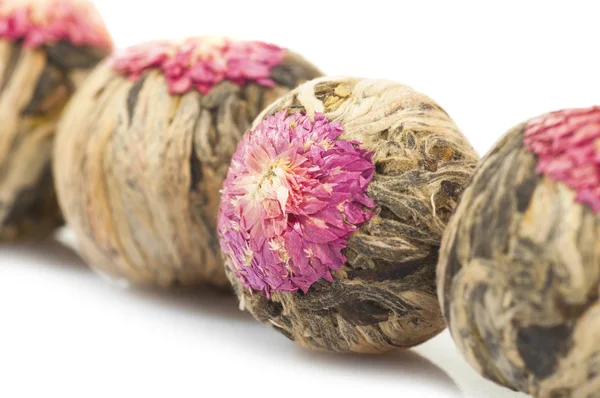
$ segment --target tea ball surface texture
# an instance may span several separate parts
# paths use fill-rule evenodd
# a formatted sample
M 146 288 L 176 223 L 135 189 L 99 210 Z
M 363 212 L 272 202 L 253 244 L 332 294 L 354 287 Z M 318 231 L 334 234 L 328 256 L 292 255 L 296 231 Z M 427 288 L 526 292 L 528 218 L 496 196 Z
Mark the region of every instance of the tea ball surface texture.
M 432 100 L 406 86 L 388 81 L 351 78 L 320 78 L 304 84 L 267 108 L 255 121 L 238 146 L 223 187 L 218 228 L 228 276 L 240 300 L 240 304 L 258 319 L 305 347 L 342 352 L 381 352 L 397 347 L 410 347 L 423 342 L 439 333 L 445 326 L 436 296 L 435 270 L 442 233 L 462 190 L 475 166 L 478 156 L 447 114 Z
M 89 73 L 112 49 L 112 42 L 103 21 L 91 2 L 78 0 L 0 0 L 0 240 L 42 238 L 64 222 L 59 210 L 53 185 L 51 165 L 52 146 L 57 122 L 69 98 Z
M 222 286 L 227 285 L 216 232 L 219 192 L 237 143 L 256 116 L 269 104 L 301 83 L 320 75 L 316 68 L 293 52 L 267 43 L 235 40 L 224 37 L 195 37 L 179 41 L 163 41 L 141 44 L 118 53 L 98 67 L 70 104 L 60 125 L 55 152 L 55 169 L 60 203 L 67 220 L 77 236 L 83 256 L 95 269 L 114 278 L 123 279 L 136 284 L 165 286 L 209 283 Z
M 438 285 L 441 304 L 453 338 L 469 362 L 484 376 L 502 385 L 540 397 L 565 397 L 586 398 L 600 396 L 600 303 L 598 299 L 600 292 L 600 216 L 600 107 L 558 111 L 532 119 L 513 128 L 485 156 L 465 192 L 444 236 L 438 268 Z

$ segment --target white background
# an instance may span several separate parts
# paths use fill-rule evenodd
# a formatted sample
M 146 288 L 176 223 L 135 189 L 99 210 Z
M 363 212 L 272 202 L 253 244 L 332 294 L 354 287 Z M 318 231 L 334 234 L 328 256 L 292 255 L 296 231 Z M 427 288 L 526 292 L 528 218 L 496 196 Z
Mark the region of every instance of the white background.
M 373 396 L 510 398 L 521 396 L 487 382 L 472 371 L 457 352 L 447 332 L 414 350 L 369 357 L 306 352 L 238 310 L 234 298 L 212 292 L 167 292 L 126 289 L 108 283 L 92 273 L 72 251 L 55 241 L 26 245 L 0 244 L 0 398 L 39 397 L 202 397 L 206 396 L 281 397 L 320 397 Z M 486 152 L 501 134 L 524 119 L 558 108 L 586 106 L 600 103 L 599 8 L 595 2 L 499 2 L 359 1 L 296 1 L 171 0 L 165 1 L 96 0 L 119 47 L 155 38 L 169 38 L 205 34 L 222 34 L 274 42 L 303 54 L 328 74 L 394 79 L 410 85 L 437 100 L 456 121 L 480 153 Z

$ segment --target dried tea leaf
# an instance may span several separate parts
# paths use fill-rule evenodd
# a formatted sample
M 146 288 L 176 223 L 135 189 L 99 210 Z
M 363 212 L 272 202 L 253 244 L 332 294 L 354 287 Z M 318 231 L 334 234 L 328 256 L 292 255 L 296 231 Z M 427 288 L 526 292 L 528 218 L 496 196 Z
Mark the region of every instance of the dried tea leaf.
M 226 39 L 191 38 L 182 43 L 160 42 L 136 46 L 99 67 L 87 81 L 66 110 L 57 135 L 54 166 L 60 201 L 65 217 L 79 238 L 81 251 L 91 266 L 113 277 L 126 279 L 137 284 L 164 286 L 210 284 L 227 285 L 216 233 L 216 223 L 221 187 L 232 155 L 240 139 L 253 120 L 270 102 L 291 90 L 296 81 L 304 81 L 321 75 L 316 68 L 296 54 L 264 43 L 236 42 Z M 186 45 L 198 45 L 197 51 L 208 51 L 222 61 L 235 55 L 227 49 L 243 48 L 242 56 L 248 56 L 247 51 L 259 51 L 250 64 L 258 70 L 245 69 L 247 81 L 228 79 L 236 70 L 223 70 L 223 75 L 211 76 L 208 83 L 201 73 L 204 58 L 199 57 L 196 64 L 169 62 L 165 54 L 185 53 Z M 282 83 L 273 70 L 261 69 L 260 60 L 269 64 L 280 58 L 290 78 Z M 186 86 L 181 84 L 187 77 L 191 79 Z M 156 63 L 156 57 L 165 61 Z M 174 70 L 182 73 L 176 77 Z M 219 62 L 220 67 L 229 63 Z
M 406 86 L 388 81 L 348 78 L 322 78 L 308 82 L 275 102 L 258 118 L 240 145 L 224 187 L 219 226 L 221 246 L 226 256 L 227 274 L 243 306 L 258 319 L 303 346 L 315 349 L 345 352 L 383 352 L 397 347 L 406 348 L 422 343 L 439 333 L 445 326 L 436 295 L 435 271 L 442 234 L 462 189 L 468 182 L 478 158 L 472 147 L 444 111 L 432 100 Z M 337 206 L 339 200 L 358 201 L 362 206 L 348 207 L 347 203 Z M 369 152 L 367 164 L 357 153 L 360 149 Z M 301 165 L 293 164 L 294 153 L 304 159 Z M 260 149 L 269 147 L 269 141 L 283 153 Z M 295 187 L 303 184 L 314 188 L 303 191 Z M 259 181 L 257 187 L 242 182 Z M 320 163 L 319 155 L 327 156 L 327 161 Z M 355 185 L 346 186 L 348 176 Z M 243 214 L 244 218 L 237 221 L 236 214 Z
M 600 108 L 555 111 L 512 128 L 486 155 L 466 189 L 444 235 L 437 272 L 439 295 L 444 314 L 455 342 L 468 361 L 485 377 L 507 387 L 543 398 L 564 397 L 585 398 L 595 396 L 600 392 L 600 347 L 597 342 L 600 331 L 600 218 L 598 214 L 600 180 L 595 155 L 595 145 L 600 134 Z M 462 188 L 445 182 L 442 194 L 456 200 Z

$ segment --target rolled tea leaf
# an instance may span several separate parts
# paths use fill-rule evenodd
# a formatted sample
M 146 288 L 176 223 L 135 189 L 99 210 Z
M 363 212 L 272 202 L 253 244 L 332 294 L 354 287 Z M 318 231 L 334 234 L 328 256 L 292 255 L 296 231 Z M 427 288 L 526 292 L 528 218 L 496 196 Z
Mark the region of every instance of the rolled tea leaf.
M 429 98 L 404 85 L 388 81 L 351 78 L 320 78 L 304 84 L 267 108 L 255 121 L 238 146 L 223 187 L 219 219 L 219 232 L 227 273 L 241 304 L 259 320 L 305 347 L 342 352 L 383 352 L 397 347 L 408 348 L 430 339 L 445 328 L 436 294 L 435 269 L 441 236 L 460 194 L 475 166 L 477 155 L 466 139 L 443 109 Z
M 444 236 L 438 268 L 439 297 L 454 340 L 468 361 L 485 377 L 509 388 L 544 398 L 562 397 L 585 398 L 600 396 L 600 301 L 600 216 L 600 168 L 599 163 L 600 107 L 553 112 L 520 124 L 508 132 L 484 158 L 465 192 Z
M 51 169 L 51 157 L 55 128 L 66 102 L 95 65 L 111 51 L 112 43 L 105 26 L 93 5 L 89 1 L 69 0 L 0 0 L 0 240 L 44 237 L 63 222 L 56 200 Z
M 222 37 L 198 37 L 179 41 L 162 41 L 138 45 L 117 54 L 98 68 L 78 93 L 66 111 L 59 128 L 54 162 L 59 198 L 65 217 L 77 236 L 82 253 L 92 267 L 115 278 L 122 278 L 137 284 L 168 286 L 175 284 L 190 285 L 204 283 L 225 285 L 226 281 L 216 231 L 219 191 L 237 143 L 254 118 L 270 103 L 302 82 L 320 75 L 315 67 L 291 51 L 266 43 L 250 41 L 238 41 Z

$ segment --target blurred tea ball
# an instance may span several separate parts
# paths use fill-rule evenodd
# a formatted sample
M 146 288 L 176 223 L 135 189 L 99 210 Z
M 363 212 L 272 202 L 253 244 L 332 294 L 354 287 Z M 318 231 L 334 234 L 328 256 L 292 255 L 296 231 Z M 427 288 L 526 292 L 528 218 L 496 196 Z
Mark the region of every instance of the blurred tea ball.
M 176 284 L 189 285 L 207 282 L 224 286 L 226 282 L 216 231 L 219 192 L 237 142 L 254 119 L 267 105 L 299 84 L 320 75 L 316 68 L 296 54 L 271 44 L 249 41 L 237 41 L 222 37 L 197 37 L 179 41 L 162 41 L 138 45 L 119 53 L 98 67 L 70 104 L 60 124 L 56 143 L 54 164 L 59 200 L 66 219 L 75 232 L 83 255 L 94 268 L 116 279 L 125 279 L 137 284 L 168 286 Z
M 600 290 L 600 152 L 600 107 L 559 111 L 544 115 L 521 124 L 509 131 L 484 158 L 465 192 L 444 236 L 438 269 L 439 295 L 445 316 L 457 345 L 472 365 L 486 377 L 502 385 L 540 397 L 575 397 L 586 398 L 600 396 Z
M 91 2 L 78 0 L 0 0 L 0 240 L 7 240 L 44 237 L 63 222 L 57 203 L 52 179 L 51 158 L 53 140 L 57 121 L 67 101 L 95 65 L 111 51 L 112 41 L 103 22 Z
M 218 229 L 228 275 L 241 304 L 258 319 L 305 347 L 342 352 L 382 352 L 397 347 L 410 347 L 425 341 L 442 331 L 445 326 L 436 294 L 435 271 L 442 232 L 478 159 L 476 153 L 444 110 L 428 97 L 400 84 L 388 81 L 350 78 L 320 78 L 304 84 L 267 108 L 242 140 L 233 158 L 222 192 Z

